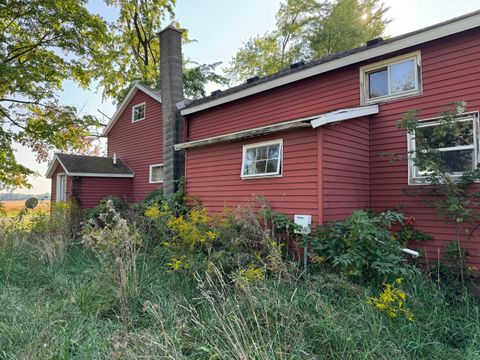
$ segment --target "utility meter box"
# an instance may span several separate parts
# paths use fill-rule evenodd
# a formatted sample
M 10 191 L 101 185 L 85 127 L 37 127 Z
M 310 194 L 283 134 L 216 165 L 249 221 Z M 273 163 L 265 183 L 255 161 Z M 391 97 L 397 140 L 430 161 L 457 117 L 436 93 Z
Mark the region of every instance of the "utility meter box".
M 302 234 L 306 235 L 311 233 L 311 229 L 312 217 L 311 215 L 294 215 L 294 222 L 297 226 L 298 225 L 302 227 L 300 229 L 296 229 L 295 228 L 294 233 L 298 234 Z

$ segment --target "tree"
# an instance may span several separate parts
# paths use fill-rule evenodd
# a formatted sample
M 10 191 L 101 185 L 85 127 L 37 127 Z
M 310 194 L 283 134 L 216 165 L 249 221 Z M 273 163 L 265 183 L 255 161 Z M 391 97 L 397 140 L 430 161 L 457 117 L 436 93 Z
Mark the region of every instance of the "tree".
M 46 160 L 49 150 L 56 148 L 62 150 L 82 150 L 89 142 L 84 139 L 89 136 L 91 127 L 97 126 L 98 122 L 93 116 L 80 116 L 75 108 L 59 105 L 57 93 L 61 89 L 63 80 L 68 79 L 75 80 L 81 87 L 87 87 L 93 76 L 89 63 L 106 36 L 105 22 L 99 17 L 91 14 L 85 7 L 86 0 L 4 0 L 0 5 L 0 93 L 0 190 L 11 187 L 28 186 L 27 176 L 34 174 L 32 170 L 18 163 L 15 155 L 14 144 L 20 144 L 29 148 L 37 154 L 38 160 Z
M 174 9 L 176 0 L 105 0 L 108 5 L 116 7 L 120 10 L 119 17 L 115 23 L 109 24 L 109 40 L 104 45 L 102 53 L 92 63 L 96 70 L 104 96 L 114 98 L 118 101 L 122 100 L 132 83 L 137 81 L 154 88 L 160 88 L 160 46 L 157 34 L 162 28 L 162 22 L 175 18 Z M 205 95 L 204 87 L 209 81 L 226 84 L 227 80 L 214 72 L 219 63 L 199 65 L 187 58 L 184 63 L 195 66 L 191 67 L 184 67 L 185 92 L 187 97 L 197 98 Z M 187 31 L 183 31 L 183 38 L 186 43 L 190 42 Z M 174 21 L 174 25 L 179 27 L 178 23 Z
M 240 81 L 253 76 L 265 76 L 287 68 L 292 63 L 303 60 L 308 61 L 362 45 L 368 40 L 381 35 L 389 21 L 385 19 L 385 14 L 388 9 L 378 0 L 338 0 L 333 2 L 326 0 L 287 0 L 281 4 L 276 16 L 276 29 L 261 36 L 250 38 L 232 59 L 231 66 L 226 71 L 233 80 Z

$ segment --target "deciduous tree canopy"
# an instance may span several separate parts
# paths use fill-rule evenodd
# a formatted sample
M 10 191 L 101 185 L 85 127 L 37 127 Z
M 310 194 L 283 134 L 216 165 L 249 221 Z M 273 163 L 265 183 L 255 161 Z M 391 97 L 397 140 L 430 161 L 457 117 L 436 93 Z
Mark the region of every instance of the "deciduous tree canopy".
M 240 81 L 255 75 L 262 77 L 286 68 L 292 63 L 302 60 L 309 61 L 340 51 L 363 45 L 366 41 L 381 35 L 389 21 L 385 17 L 386 8 L 380 0 L 287 0 L 281 4 L 276 16 L 276 29 L 261 36 L 257 36 L 250 39 L 237 51 L 227 72 L 233 80 Z
M 77 82 L 80 86 L 87 87 L 94 74 L 88 64 L 105 38 L 106 28 L 104 20 L 86 10 L 86 0 L 4 0 L 0 5 L 0 97 L 0 190 L 11 187 L 28 185 L 27 176 L 35 173 L 17 162 L 13 143 L 24 145 L 35 152 L 40 160 L 46 159 L 49 150 L 54 148 L 63 150 L 84 148 L 90 127 L 97 125 L 97 120 L 91 116 L 79 116 L 75 108 L 59 105 L 57 93 L 61 88 L 63 79 L 71 79 Z
M 129 87 L 135 80 L 154 88 L 160 88 L 160 45 L 157 33 L 165 26 L 165 22 L 175 19 L 174 8 L 177 0 L 106 0 L 107 4 L 118 8 L 121 14 L 115 23 L 110 24 L 108 41 L 103 46 L 101 56 L 96 57 L 92 63 L 99 77 L 104 96 L 112 97 L 120 101 L 125 95 Z M 213 82 L 225 84 L 227 80 L 214 72 L 219 63 L 200 65 L 186 58 L 184 62 L 185 93 L 187 97 L 199 98 L 205 95 L 204 86 L 209 82 Z M 191 41 L 188 36 L 188 31 L 184 30 L 183 34 L 184 42 L 187 43 Z M 174 25 L 179 27 L 179 23 L 174 21 Z

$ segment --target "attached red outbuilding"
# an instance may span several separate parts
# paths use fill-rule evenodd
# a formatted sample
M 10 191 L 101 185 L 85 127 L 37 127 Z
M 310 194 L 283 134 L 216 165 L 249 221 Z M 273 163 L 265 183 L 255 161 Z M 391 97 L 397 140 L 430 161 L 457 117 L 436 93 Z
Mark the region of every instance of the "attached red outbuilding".
M 101 200 L 107 196 L 116 196 L 126 201 L 132 201 L 131 192 L 132 182 L 134 175 L 133 171 L 121 160 L 113 158 L 77 155 L 65 154 L 56 154 L 47 171 L 47 178 L 52 178 L 52 184 L 51 199 L 52 203 L 68 201 L 74 199 L 81 209 L 90 208 L 96 206 Z

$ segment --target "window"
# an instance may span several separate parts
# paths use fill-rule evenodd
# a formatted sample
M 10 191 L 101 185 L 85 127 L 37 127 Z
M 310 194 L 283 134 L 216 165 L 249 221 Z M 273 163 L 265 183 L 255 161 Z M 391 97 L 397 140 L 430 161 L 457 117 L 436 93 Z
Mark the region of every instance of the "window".
M 152 183 L 162 183 L 163 181 L 163 164 L 153 164 L 155 165 L 150 165 L 150 169 L 149 182 Z
M 247 145 L 243 146 L 243 157 L 241 174 L 242 178 L 273 176 L 277 176 L 281 175 L 283 143 L 281 139 L 273 141 Z
M 360 68 L 361 77 L 362 99 L 363 103 L 369 103 L 417 94 L 421 92 L 420 69 L 420 52 L 417 52 Z
M 66 199 L 67 191 L 67 177 L 66 175 L 62 173 L 63 174 L 57 174 L 56 193 L 56 202 L 64 202 L 68 199 Z
M 145 117 L 145 111 L 146 105 L 145 103 L 141 103 L 132 107 L 132 122 L 136 122 L 144 119 Z
M 415 155 L 415 150 L 421 143 L 426 144 L 430 147 L 439 151 L 441 159 L 443 163 L 453 177 L 462 175 L 464 171 L 473 169 L 477 166 L 478 160 L 478 113 L 471 113 L 458 116 L 452 124 L 448 132 L 442 131 L 443 132 L 436 131 L 440 123 L 438 119 L 428 120 L 419 125 L 415 134 L 408 134 L 408 150 L 412 157 Z M 409 184 L 426 184 L 429 172 L 428 168 L 419 168 L 415 166 L 414 162 L 411 158 L 409 161 Z

